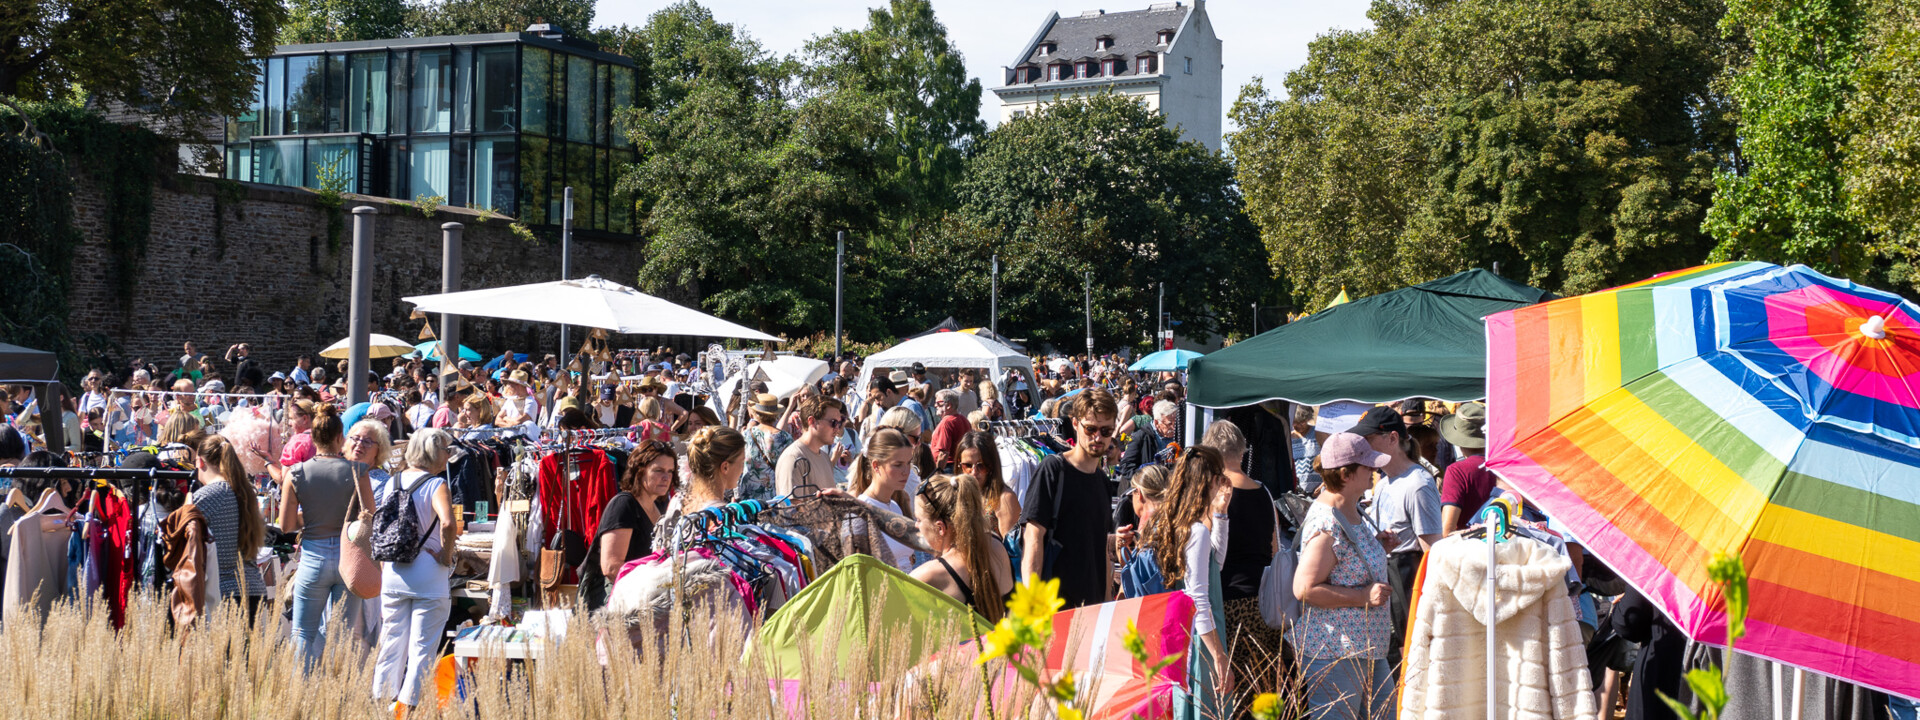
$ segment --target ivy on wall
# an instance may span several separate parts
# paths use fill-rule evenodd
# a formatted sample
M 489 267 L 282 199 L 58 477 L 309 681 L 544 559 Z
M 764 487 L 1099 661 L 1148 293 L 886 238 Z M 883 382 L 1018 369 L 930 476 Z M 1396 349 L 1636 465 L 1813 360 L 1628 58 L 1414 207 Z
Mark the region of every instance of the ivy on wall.
M 161 172 L 161 161 L 171 152 L 171 144 L 156 133 L 140 127 L 109 122 L 96 113 L 72 104 L 48 104 L 29 105 L 28 112 L 36 115 L 35 122 L 51 141 L 53 149 L 77 159 L 105 200 L 105 233 L 111 260 L 111 277 L 122 298 L 129 302 L 147 248 L 153 207 L 153 187 Z

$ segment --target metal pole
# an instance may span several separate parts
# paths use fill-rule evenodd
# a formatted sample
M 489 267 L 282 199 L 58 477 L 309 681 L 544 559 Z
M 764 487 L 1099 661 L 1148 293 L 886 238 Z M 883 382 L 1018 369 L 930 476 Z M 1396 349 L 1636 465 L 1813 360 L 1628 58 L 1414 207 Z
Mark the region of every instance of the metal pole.
M 1086 271 L 1084 283 L 1085 291 L 1085 310 L 1087 334 L 1086 336 L 1087 352 L 1090 357 L 1094 352 L 1094 344 L 1093 328 L 1091 318 L 1091 271 Z
M 1158 346 L 1162 346 L 1165 342 L 1166 328 L 1165 324 L 1166 318 L 1164 307 L 1164 281 L 1160 281 L 1158 291 L 1157 330 L 1153 345 Z
M 350 350 L 347 381 L 349 406 L 368 401 L 367 383 L 370 372 L 370 346 L 373 270 L 373 223 L 376 209 L 365 205 L 353 208 L 352 265 L 349 332 Z
M 568 186 L 563 189 L 562 239 L 561 280 L 570 280 L 570 240 L 573 216 L 573 187 Z M 560 354 L 562 372 L 566 371 L 570 361 L 568 325 L 562 323 L 560 330 Z
M 842 356 L 843 327 L 842 322 L 844 267 L 844 249 L 845 231 L 837 231 L 836 236 L 835 302 L 835 335 L 834 356 L 836 363 Z
M 991 261 L 991 278 L 990 321 L 989 330 L 997 336 L 997 306 L 998 284 L 999 265 L 997 253 L 993 253 Z
M 443 252 L 442 293 L 456 292 L 460 290 L 462 262 L 461 258 L 463 225 L 456 222 L 443 223 Z M 441 356 L 439 374 L 442 378 L 457 372 L 461 345 L 459 315 L 442 314 L 439 341 Z
M 1259 335 L 1258 326 L 1258 313 L 1259 307 L 1257 302 L 1251 304 L 1252 306 L 1252 316 L 1253 332 L 1250 337 Z

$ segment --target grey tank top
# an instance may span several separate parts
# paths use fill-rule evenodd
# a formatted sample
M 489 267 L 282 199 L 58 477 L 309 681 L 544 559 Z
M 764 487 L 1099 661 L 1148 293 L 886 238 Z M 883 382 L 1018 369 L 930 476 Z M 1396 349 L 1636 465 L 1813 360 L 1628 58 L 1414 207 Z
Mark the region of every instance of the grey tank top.
M 295 466 L 291 474 L 302 517 L 302 538 L 307 539 L 327 539 L 339 537 L 353 501 L 356 470 L 364 466 L 342 458 L 317 457 Z

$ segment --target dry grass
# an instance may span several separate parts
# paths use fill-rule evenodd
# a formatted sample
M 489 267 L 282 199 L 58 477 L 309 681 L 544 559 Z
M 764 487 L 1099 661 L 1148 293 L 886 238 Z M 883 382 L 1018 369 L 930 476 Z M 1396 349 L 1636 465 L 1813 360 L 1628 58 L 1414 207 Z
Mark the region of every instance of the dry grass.
M 184 636 L 174 633 L 158 600 L 136 593 L 121 632 L 111 630 L 102 604 L 89 611 L 70 603 L 59 603 L 43 624 L 11 622 L 0 633 L 0 667 L 7 667 L 10 689 L 1 716 L 47 720 L 283 718 L 297 720 L 384 718 L 393 716 L 370 696 L 372 665 L 369 648 L 341 632 L 330 637 L 325 657 L 312 673 L 303 673 L 278 607 L 263 606 L 256 626 L 249 627 L 243 610 L 230 603 Z M 625 629 L 598 627 L 593 619 L 576 614 L 567 639 L 551 647 L 540 662 L 511 663 L 495 656 L 473 664 L 468 700 L 444 709 L 426 708 L 413 717 L 552 719 L 673 718 L 680 720 L 789 717 L 778 695 L 770 691 L 765 662 L 748 662 L 749 638 L 734 622 L 714 626 L 709 616 L 697 611 L 674 621 L 663 644 L 646 638 L 638 652 L 627 651 Z M 983 670 L 970 662 L 950 663 L 937 672 L 910 675 L 902 643 L 887 642 L 889 628 L 871 626 L 867 647 L 851 648 L 850 667 L 875 667 L 872 679 L 835 670 L 836 641 L 813 642 L 800 685 L 803 701 L 791 718 L 937 718 L 982 717 Z M 998 718 L 1022 716 L 1003 706 L 996 708 Z M 945 640 L 961 638 L 959 628 L 948 628 Z

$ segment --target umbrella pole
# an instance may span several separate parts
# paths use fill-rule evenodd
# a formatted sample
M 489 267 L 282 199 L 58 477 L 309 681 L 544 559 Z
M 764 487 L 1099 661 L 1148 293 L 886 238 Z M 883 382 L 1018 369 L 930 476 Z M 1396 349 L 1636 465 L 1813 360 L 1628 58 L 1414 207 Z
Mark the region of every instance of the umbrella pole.
M 1494 602 L 1497 590 L 1496 568 L 1497 560 L 1496 548 L 1498 533 L 1490 528 L 1486 535 L 1487 560 L 1485 585 L 1486 605 L 1486 661 L 1487 683 L 1486 714 L 1488 720 L 1498 720 L 1496 713 L 1496 671 L 1497 667 L 1495 626 L 1497 622 L 1497 608 Z

